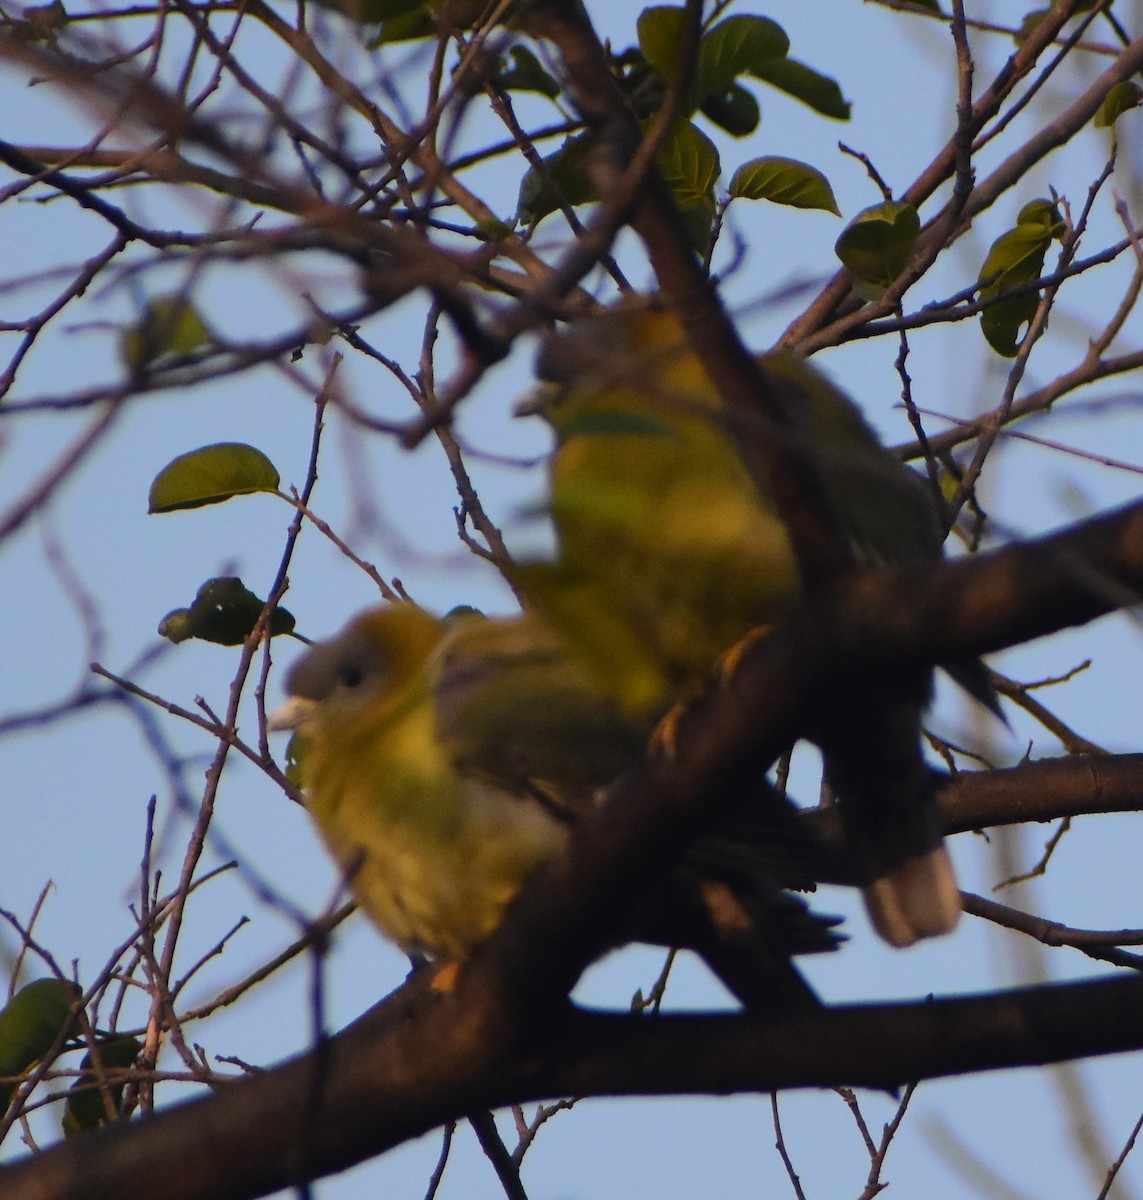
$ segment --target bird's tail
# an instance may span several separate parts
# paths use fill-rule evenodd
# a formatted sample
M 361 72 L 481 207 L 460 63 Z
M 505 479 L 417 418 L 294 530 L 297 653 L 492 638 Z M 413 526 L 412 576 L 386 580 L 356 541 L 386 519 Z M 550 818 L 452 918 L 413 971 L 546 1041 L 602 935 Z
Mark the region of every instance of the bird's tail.
M 919 939 L 950 933 L 957 923 L 962 906 L 955 876 L 943 839 L 943 830 L 936 799 L 936 781 L 923 756 L 921 720 L 925 692 L 918 687 L 918 694 L 886 694 L 879 689 L 863 703 L 847 704 L 827 737 L 826 772 L 835 793 L 857 880 L 862 886 L 869 915 L 878 933 L 893 946 L 907 946 Z
M 905 947 L 922 938 L 942 935 L 952 931 L 958 922 L 961 906 L 956 878 L 944 844 L 934 849 L 906 860 L 890 869 L 867 885 L 862 892 L 872 925 L 883 939 L 894 946 Z

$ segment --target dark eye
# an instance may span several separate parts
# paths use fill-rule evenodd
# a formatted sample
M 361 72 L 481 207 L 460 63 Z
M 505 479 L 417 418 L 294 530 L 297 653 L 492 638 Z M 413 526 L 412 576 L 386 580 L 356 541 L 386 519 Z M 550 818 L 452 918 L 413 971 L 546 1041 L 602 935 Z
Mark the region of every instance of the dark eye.
M 344 686 L 351 689 L 355 689 L 363 682 L 364 676 L 362 670 L 358 666 L 351 664 L 345 664 L 340 669 L 338 675 L 339 683 Z

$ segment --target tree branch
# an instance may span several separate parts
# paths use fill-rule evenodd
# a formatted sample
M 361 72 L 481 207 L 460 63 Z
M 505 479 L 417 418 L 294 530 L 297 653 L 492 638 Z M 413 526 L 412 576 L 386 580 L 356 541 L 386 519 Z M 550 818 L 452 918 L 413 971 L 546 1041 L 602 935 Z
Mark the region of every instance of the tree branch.
M 1030 988 L 991 995 L 888 1005 L 838 1007 L 777 1025 L 744 1015 L 639 1017 L 563 1010 L 532 1026 L 525 1044 L 504 1027 L 490 1027 L 463 987 L 450 997 L 431 990 L 425 973 L 310 1055 L 142 1120 L 73 1138 L 38 1156 L 0 1170 L 4 1200 L 120 1200 L 127 1185 L 135 1200 L 245 1200 L 349 1167 L 477 1107 L 564 1095 L 652 1095 L 770 1090 L 843 1084 L 891 1089 L 910 1081 L 1143 1048 L 1143 980 L 1132 978 Z
M 1064 817 L 1114 812 L 1131 812 L 1143 809 L 1143 753 L 1112 756 L 1077 756 L 1039 760 L 1004 770 L 962 773 L 948 783 L 939 797 L 947 833 L 965 832 L 1005 824 L 1054 821 Z

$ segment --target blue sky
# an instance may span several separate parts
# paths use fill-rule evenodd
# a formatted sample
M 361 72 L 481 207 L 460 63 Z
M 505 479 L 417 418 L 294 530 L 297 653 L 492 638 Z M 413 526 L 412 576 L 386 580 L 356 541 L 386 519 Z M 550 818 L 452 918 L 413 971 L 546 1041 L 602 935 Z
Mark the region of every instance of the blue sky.
M 84 678 L 91 656 L 118 673 L 154 645 L 157 622 L 211 576 L 235 571 L 263 592 L 278 563 L 291 511 L 271 496 L 157 518 L 145 513 L 150 478 L 172 457 L 209 440 L 250 441 L 272 457 L 286 483 L 302 483 L 309 444 L 312 390 L 330 351 L 311 348 L 293 374 L 269 366 L 233 382 L 135 401 L 40 517 L 0 547 L 0 644 L 4 710 L 19 713 L 57 702 Z M 6 835 L 0 840 L 0 906 L 26 918 L 45 883 L 53 881 L 36 932 L 64 966 L 77 959 L 82 981 L 132 929 L 147 798 L 158 793 L 158 856 L 173 880 L 189 825 L 131 719 L 110 706 L 0 739 Z M 880 199 L 857 162 L 838 153 L 838 138 L 867 153 L 897 191 L 912 181 L 953 127 L 952 43 L 943 27 L 867 4 L 778 0 L 759 9 L 788 29 L 794 55 L 838 79 L 854 106 L 853 121 L 839 126 L 765 91 L 763 127 L 746 143 L 721 143 L 725 168 L 764 152 L 804 158 L 828 174 L 846 218 Z M 922 1085 L 884 1170 L 895 1195 L 980 1196 L 966 1163 L 979 1158 L 1022 1195 L 1095 1195 L 1099 1188 L 1078 1152 L 1063 1098 L 1072 1080 L 1082 1080 L 1110 1163 L 1139 1115 L 1138 1058 L 1125 1056 L 1060 1072 L 1018 1072 Z M 528 1154 L 523 1175 L 532 1197 L 788 1195 L 764 1096 L 729 1099 L 587 1102 L 551 1121 Z M 435 443 L 408 455 L 378 437 L 365 442 L 337 415 L 331 416 L 314 507 L 387 576 L 399 576 L 418 601 L 443 609 L 462 602 L 507 612 L 507 589 L 456 542 L 449 475 Z M 236 758 L 224 777 L 210 858 L 240 863 L 194 897 L 179 958 L 185 970 L 245 915 L 252 920 L 188 988 L 190 1005 L 207 999 L 293 938 L 292 909 L 321 913 L 337 883 L 302 814 Z M 817 906 L 846 915 L 851 940 L 840 953 L 804 964 L 825 999 L 835 1002 L 970 991 L 1031 979 L 1097 976 L 1105 971 L 1070 950 L 1041 955 L 1020 939 L 967 919 L 954 936 L 899 954 L 874 940 L 852 895 L 825 889 Z M 1026 679 L 1062 674 L 1090 656 L 1093 667 L 1048 700 L 1064 718 L 1110 750 L 1138 749 L 1140 641 L 1133 622 L 1121 616 L 1004 656 L 1002 669 Z M 1080 927 L 1140 926 L 1137 816 L 1077 821 L 1043 881 L 1007 890 L 1004 901 Z M 1138 494 L 1136 477 L 1034 445 L 1005 442 L 986 476 L 985 504 L 1011 535 L 1032 535 Z M 731 209 L 748 254 L 726 284 L 753 345 L 768 345 L 799 307 L 749 307 L 784 284 L 829 277 L 837 218 L 742 203 Z M 176 261 L 94 292 L 29 358 L 12 398 L 59 395 L 120 376 L 116 338 L 144 296 L 181 286 L 189 268 Z M 266 337 L 303 319 L 302 293 L 343 300 L 348 277 L 338 264 L 295 261 L 276 270 L 208 268 L 194 290 L 205 319 L 232 339 Z M 0 207 L 7 273 L 40 277 L 33 286 L 0 296 L 0 321 L 26 316 L 52 293 L 51 266 L 79 262 L 107 241 L 103 224 L 68 204 L 9 200 Z M 212 1053 L 268 1064 L 306 1047 L 310 964 L 302 961 L 190 1034 Z M 806 1093 L 781 1098 L 787 1141 L 808 1197 L 859 1194 L 869 1164 L 851 1117 L 838 1096 Z M 969 321 L 912 338 L 915 395 L 932 410 L 969 416 L 997 402 L 1006 369 Z M 974 278 L 988 245 L 1026 201 L 1054 186 L 1078 207 L 1105 154 L 1106 136 L 1090 131 L 1000 203 L 908 299 L 912 306 L 956 291 Z M 305 534 L 286 601 L 306 635 L 324 636 L 377 596 L 370 581 L 311 529 Z M 405 961 L 359 919 L 341 932 L 323 967 L 329 1025 L 344 1024 L 403 978 Z M 511 417 L 512 403 L 528 387 L 531 347 L 521 347 L 463 406 L 458 429 L 475 449 L 533 459 L 547 446 L 540 427 Z M 1033 357 L 1028 384 L 1045 381 L 1081 357 L 1086 337 L 1118 300 L 1126 275 L 1112 267 L 1064 291 L 1049 336 Z M 884 340 L 823 354 L 817 361 L 854 395 L 890 442 L 909 437 L 893 365 L 897 343 Z M 40 414 L 0 424 L 0 513 L 24 494 L 88 418 Z M 93 129 L 62 90 L 28 85 L 27 70 L 8 64 L 0 76 L 11 140 L 78 145 Z M 178 704 L 224 707 L 236 652 L 193 642 L 168 651 L 141 682 Z M 322 1200 L 423 1193 L 441 1141 L 437 1134 L 317 1187 Z M 1016 716 L 1006 732 L 943 691 L 932 723 L 955 740 L 980 743 L 998 766 L 1059 751 L 1050 736 Z M 1104 413 L 1060 413 L 1042 426 L 1047 436 L 1143 465 L 1139 417 L 1127 406 Z M 959 837 L 952 848 L 966 888 L 987 894 L 1008 861 L 1031 866 L 1051 829 L 1036 827 L 993 838 Z M 522 515 L 540 487 L 538 471 L 480 461 L 471 461 L 482 497 L 515 546 L 538 535 Z M 656 978 L 659 956 L 637 949 L 594 968 L 580 990 L 590 1001 L 621 1006 Z M 390 379 L 349 355 L 338 376 L 351 399 L 395 420 L 411 417 L 411 406 Z M 502 1194 L 468 1130 L 461 1128 L 440 1195 L 475 1200 Z M 413 370 L 420 341 L 417 306 L 406 302 L 362 331 Z M 115 201 L 165 227 L 210 226 L 213 202 L 202 195 L 167 205 L 121 191 Z M 197 786 L 214 747 L 202 733 L 159 714 L 162 730 L 191 762 L 187 784 Z M 681 1007 L 723 1002 L 701 968 L 685 963 L 671 984 L 670 1002 Z M 587 3 L 615 45 L 631 41 L 637 5 Z M 70 578 L 80 580 L 106 627 L 101 646 L 87 646 Z M 501 167 L 481 173 L 479 186 L 508 215 L 516 183 Z M 266 82 L 283 75 L 265 38 L 238 43 Z M 1033 112 L 976 163 L 981 178 L 1040 116 Z M 1011 43 L 974 37 L 982 85 Z M 1120 236 L 1106 195 L 1094 220 L 1090 251 Z M 804 801 L 813 800 L 812 753 L 802 750 L 795 782 Z M 893 1114 L 888 1097 L 861 1096 L 873 1130 Z M 629 239 L 622 250 L 637 283 L 648 277 Z M 1046 103 L 1080 88 L 1070 71 Z M 56 1136 L 50 1116 L 33 1122 L 44 1142 Z M 466 128 L 477 138 L 489 119 L 474 111 Z M 522 118 L 542 117 L 539 102 L 521 101 Z M 288 663 L 296 649 L 279 640 L 273 657 Z M 7 964 L 14 941 L 0 932 L 0 959 Z M 1126 393 L 1130 380 L 1099 389 L 1102 396 Z M 537 240 L 560 236 L 555 217 Z M 1138 345 L 1137 322 L 1120 345 Z M 1124 1175 L 1143 1186 L 1130 1160 Z

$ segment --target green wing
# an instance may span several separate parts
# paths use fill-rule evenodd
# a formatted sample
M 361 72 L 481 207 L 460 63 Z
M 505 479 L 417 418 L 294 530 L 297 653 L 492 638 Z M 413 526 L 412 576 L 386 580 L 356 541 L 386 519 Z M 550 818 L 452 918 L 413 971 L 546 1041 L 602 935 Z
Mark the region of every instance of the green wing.
M 563 795 L 569 804 L 611 781 L 642 756 L 652 729 L 649 720 L 637 720 L 625 713 L 566 649 L 564 643 L 537 618 L 525 616 L 506 621 L 471 616 L 460 620 L 442 644 L 434 689 L 438 733 L 459 770 L 491 778 L 510 788 L 538 787 Z

